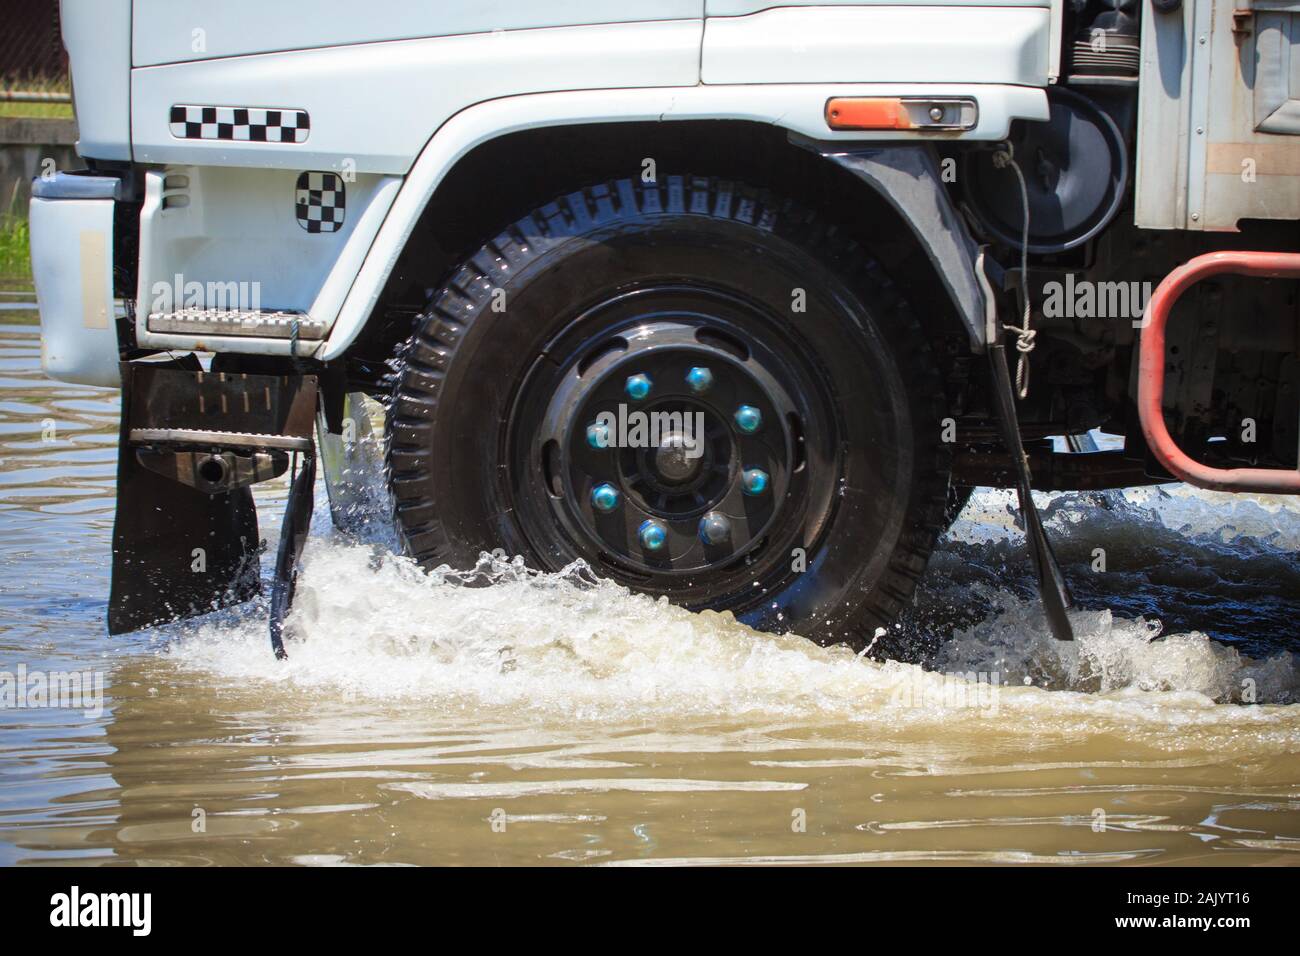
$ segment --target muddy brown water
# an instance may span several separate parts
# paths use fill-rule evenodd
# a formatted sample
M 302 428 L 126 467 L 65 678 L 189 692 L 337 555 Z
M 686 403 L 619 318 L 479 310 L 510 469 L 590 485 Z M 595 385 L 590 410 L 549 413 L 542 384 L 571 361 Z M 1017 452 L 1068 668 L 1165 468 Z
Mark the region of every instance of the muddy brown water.
M 358 542 L 331 530 L 321 499 L 291 624 L 298 637 L 286 664 L 268 653 L 264 603 L 110 640 L 104 633 L 114 483 L 116 392 L 45 381 L 32 313 L 7 308 L 0 325 L 0 692 L 7 673 L 12 696 L 0 708 L 0 863 L 336 864 L 972 863 L 1292 863 L 1300 861 L 1300 562 L 1300 508 L 1285 499 L 1233 499 L 1172 488 L 1043 500 L 1081 602 L 1073 648 L 1048 639 L 1023 575 L 1024 556 L 1004 492 L 979 492 L 938 553 L 915 609 L 880 646 L 908 660 L 880 661 L 786 636 L 760 635 L 719 614 L 694 615 L 593 580 L 580 570 L 538 576 L 501 561 L 485 566 L 495 585 L 461 588 L 450 574 L 425 574 L 393 554 L 383 534 Z M 26 677 L 83 674 L 104 688 L 56 706 L 15 696 L 20 667 Z M 284 485 L 259 488 L 263 534 L 274 542 Z

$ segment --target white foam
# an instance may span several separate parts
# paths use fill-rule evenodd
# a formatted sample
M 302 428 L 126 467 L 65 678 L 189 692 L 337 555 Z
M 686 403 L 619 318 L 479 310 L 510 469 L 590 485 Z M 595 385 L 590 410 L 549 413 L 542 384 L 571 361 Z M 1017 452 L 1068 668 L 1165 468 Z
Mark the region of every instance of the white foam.
M 1071 615 L 1076 641 L 1064 644 L 1051 637 L 1036 605 L 1018 600 L 1014 595 L 979 585 L 974 587 L 997 611 L 972 628 L 957 629 L 940 650 L 937 663 L 939 670 L 999 672 L 1010 683 L 1030 683 L 1042 687 L 1100 693 L 1131 689 L 1143 691 L 1190 692 L 1218 701 L 1293 703 L 1300 679 L 1295 655 L 1282 651 L 1260 662 L 1245 657 L 1236 649 L 1214 641 L 1199 631 L 1161 636 L 1161 623 L 1140 618 L 1129 620 L 1116 618 L 1110 610 L 1077 612 Z
M 1171 718 L 1198 726 L 1280 720 L 1289 735 L 1300 725 L 1300 712 L 1274 707 L 1213 707 L 1213 700 L 1234 700 L 1247 676 L 1258 683 L 1258 700 L 1286 700 L 1298 684 L 1294 664 L 1286 654 L 1260 664 L 1194 633 L 1154 641 L 1144 621 L 1117 621 L 1107 612 L 1076 615 L 1080 641 L 1064 647 L 1046 637 L 1035 604 L 991 590 L 995 612 L 972 628 L 960 630 L 942 652 L 936 669 L 969 675 L 976 683 L 909 664 L 862 659 L 845 647 L 822 648 L 795 635 L 758 634 L 724 613 L 692 613 L 593 577 L 583 565 L 546 575 L 484 556 L 475 578 L 488 586 L 465 586 L 465 576 L 442 569 L 427 574 L 407 559 L 362 545 L 316 540 L 307 548 L 290 625 L 290 661 L 277 663 L 270 654 L 264 616 L 255 611 L 215 617 L 182 628 L 168 650 L 175 665 L 205 670 L 229 682 L 279 685 L 279 692 L 437 708 L 440 712 L 605 721 L 750 720 L 760 717 L 905 731 L 908 727 L 981 723 L 1005 730 L 1055 721 L 1122 720 L 1166 726 Z

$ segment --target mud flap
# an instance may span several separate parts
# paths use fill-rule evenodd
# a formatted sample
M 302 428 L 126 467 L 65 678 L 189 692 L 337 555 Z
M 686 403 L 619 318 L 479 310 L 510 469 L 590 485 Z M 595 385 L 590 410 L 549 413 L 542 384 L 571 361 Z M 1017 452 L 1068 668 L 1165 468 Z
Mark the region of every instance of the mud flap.
M 259 592 L 258 524 L 251 489 L 244 485 L 222 494 L 209 495 L 149 470 L 139 463 L 134 449 L 123 440 L 119 442 L 117 511 L 114 525 L 112 583 L 108 614 L 109 634 L 116 634 L 208 612 L 255 597 Z
M 288 656 L 283 643 L 283 622 L 292 602 L 296 583 L 297 563 L 305 543 L 313 510 L 316 461 L 313 451 L 304 455 L 303 465 L 292 482 L 282 526 L 272 587 L 269 625 L 272 648 L 277 659 L 284 660 Z
M 291 451 L 312 450 L 311 429 L 316 403 L 316 380 L 309 376 L 224 375 L 204 372 L 192 356 L 171 362 L 122 365 L 122 419 L 119 441 L 117 508 L 114 527 L 112 581 L 108 613 L 108 632 L 115 634 L 198 615 L 250 599 L 260 593 L 259 534 L 251 484 L 284 473 Z

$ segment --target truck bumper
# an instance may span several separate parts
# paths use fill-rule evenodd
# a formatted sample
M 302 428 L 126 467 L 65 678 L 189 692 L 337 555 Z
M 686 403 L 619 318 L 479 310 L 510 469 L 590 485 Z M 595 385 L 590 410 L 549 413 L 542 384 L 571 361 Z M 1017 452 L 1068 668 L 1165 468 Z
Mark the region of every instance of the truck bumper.
M 42 330 L 42 368 L 52 378 L 82 384 L 117 387 L 120 383 L 118 336 L 113 294 L 113 218 L 120 183 L 116 178 L 59 172 L 53 177 L 35 179 L 30 207 L 31 256 Z

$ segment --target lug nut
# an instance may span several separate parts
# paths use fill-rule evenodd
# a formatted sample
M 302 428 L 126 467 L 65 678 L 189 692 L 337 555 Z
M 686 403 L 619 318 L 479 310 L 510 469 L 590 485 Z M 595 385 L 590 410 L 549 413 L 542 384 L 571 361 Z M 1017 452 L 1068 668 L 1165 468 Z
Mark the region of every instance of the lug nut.
M 610 430 L 608 424 L 601 422 L 597 422 L 589 425 L 586 431 L 586 436 L 589 446 L 595 449 L 604 449 L 610 447 Z
M 731 523 L 727 516 L 718 512 L 710 512 L 699 521 L 699 536 L 704 543 L 711 545 L 718 545 L 727 541 L 731 535 Z
M 648 375 L 641 373 L 627 377 L 625 384 L 625 391 L 628 396 L 635 401 L 640 401 L 648 396 L 652 387 L 652 382 Z
M 656 551 L 663 547 L 667 539 L 667 531 L 661 523 L 653 520 L 646 520 L 639 526 L 638 537 L 643 547 L 649 550 Z
M 768 474 L 761 469 L 753 468 L 744 471 L 742 477 L 742 488 L 745 494 L 755 496 L 763 494 L 767 489 L 769 478 Z
M 596 510 L 607 513 L 612 511 L 619 505 L 620 495 L 616 488 L 608 483 L 600 483 L 593 488 L 591 494 L 591 504 Z
M 762 415 L 759 409 L 750 405 L 741 405 L 734 414 L 734 419 L 738 428 L 746 434 L 752 434 L 758 431 L 762 423 Z
M 710 389 L 714 380 L 713 374 L 709 368 L 696 366 L 690 369 L 685 377 L 690 388 L 697 393 L 704 393 Z

